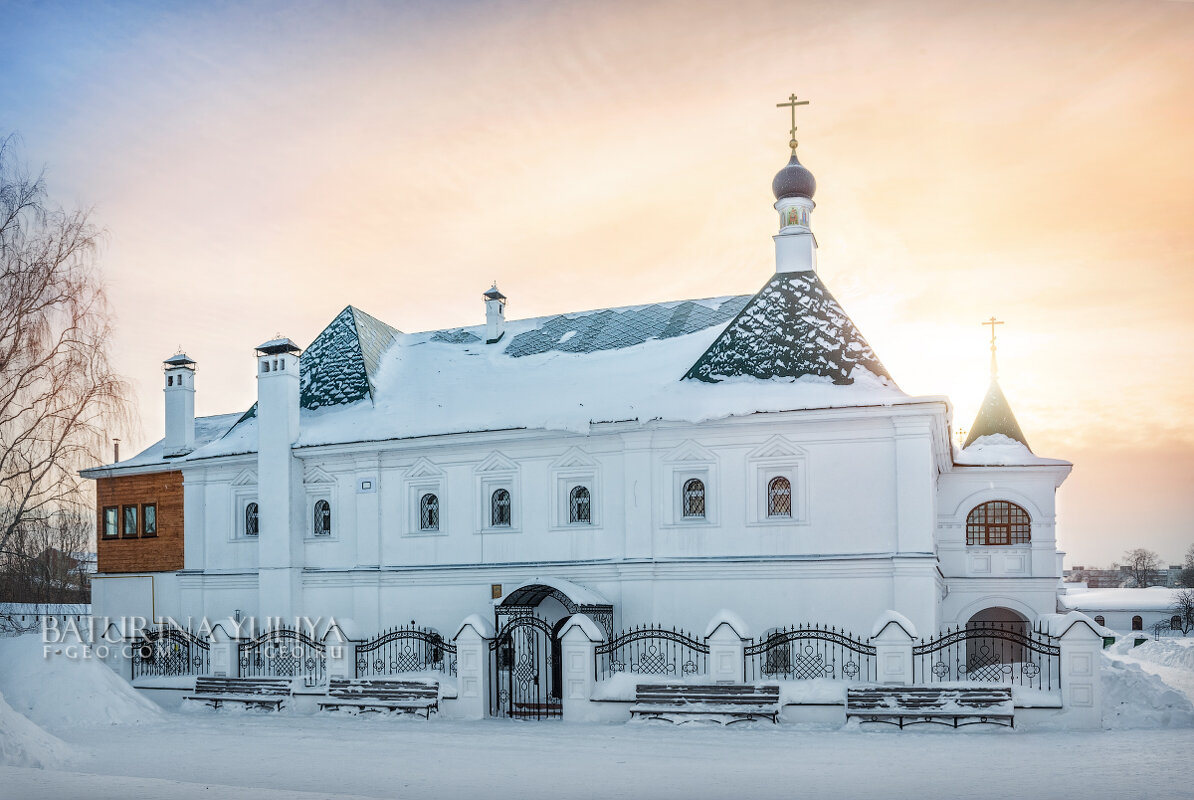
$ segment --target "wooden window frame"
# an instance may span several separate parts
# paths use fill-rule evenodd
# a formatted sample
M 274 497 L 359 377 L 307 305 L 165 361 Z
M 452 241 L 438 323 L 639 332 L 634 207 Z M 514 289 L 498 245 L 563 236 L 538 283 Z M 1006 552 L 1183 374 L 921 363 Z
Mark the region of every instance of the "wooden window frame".
M 156 538 L 158 528 L 156 516 L 156 503 L 141 503 L 140 520 L 141 532 L 142 538 Z M 149 531 L 148 522 L 149 517 L 146 513 L 146 509 L 153 509 L 153 531 Z
M 102 508 L 101 517 L 101 532 L 102 539 L 116 539 L 120 538 L 122 520 L 119 506 L 106 506 Z M 107 526 L 107 516 L 109 511 L 113 512 L 114 516 L 113 523 L 113 532 L 109 534 Z
M 121 538 L 139 538 L 139 504 L 133 504 L 126 504 L 121 506 Z M 128 512 L 131 510 L 134 514 L 134 518 L 132 521 L 132 532 L 128 533 L 129 525 Z
M 966 520 L 966 546 L 995 546 L 999 547 L 1031 544 L 1031 518 L 1026 509 L 1015 503 L 1005 500 L 991 500 L 976 505 L 968 512 Z

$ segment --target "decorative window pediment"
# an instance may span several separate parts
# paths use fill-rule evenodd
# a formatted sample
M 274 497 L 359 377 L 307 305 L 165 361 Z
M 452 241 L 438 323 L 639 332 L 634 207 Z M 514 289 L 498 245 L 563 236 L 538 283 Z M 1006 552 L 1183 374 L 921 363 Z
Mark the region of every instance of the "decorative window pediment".
M 256 471 L 252 469 L 246 468 L 239 473 L 231 482 L 231 486 L 255 486 L 258 481 Z
M 749 453 L 747 458 L 751 460 L 783 458 L 804 458 L 808 455 L 805 450 L 791 442 L 781 435 L 777 434 Z
M 336 482 L 334 477 L 316 465 L 307 469 L 304 474 L 303 482 L 307 485 L 332 484 Z
M 591 468 L 596 466 L 597 462 L 590 456 L 583 451 L 576 447 L 571 447 L 552 464 L 552 469 L 561 470 L 567 470 L 581 468 Z
M 480 473 L 510 473 L 517 472 L 518 468 L 516 464 L 504 455 L 498 452 L 493 452 L 488 456 L 475 468 L 475 472 Z
M 667 463 L 676 464 L 692 463 L 697 464 L 707 464 L 717 461 L 714 453 L 701 445 L 690 440 L 682 443 L 665 455 L 663 460 Z
M 434 464 L 425 458 L 419 458 L 410 468 L 407 472 L 406 477 L 408 479 L 441 478 L 444 474 L 442 470 Z

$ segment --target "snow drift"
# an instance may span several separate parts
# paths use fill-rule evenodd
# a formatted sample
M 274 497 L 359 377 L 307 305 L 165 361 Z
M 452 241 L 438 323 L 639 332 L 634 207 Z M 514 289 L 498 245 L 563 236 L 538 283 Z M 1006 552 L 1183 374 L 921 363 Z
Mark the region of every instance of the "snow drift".
M 0 765 L 46 768 L 61 762 L 69 754 L 69 748 L 65 743 L 42 729 L 13 709 L 0 693 Z
M 51 645 L 48 655 L 39 635 L 27 635 L 0 640 L 0 692 L 14 711 L 51 732 L 68 730 L 79 726 L 111 724 L 136 724 L 159 719 L 161 713 L 158 707 L 138 694 L 134 688 L 99 660 L 69 657 L 63 646 Z
M 1138 665 L 1105 658 L 1102 665 L 1102 684 L 1104 693 L 1103 726 L 1108 729 L 1175 727 L 1194 727 L 1194 706 L 1184 694 L 1171 688 L 1158 677 L 1145 671 Z

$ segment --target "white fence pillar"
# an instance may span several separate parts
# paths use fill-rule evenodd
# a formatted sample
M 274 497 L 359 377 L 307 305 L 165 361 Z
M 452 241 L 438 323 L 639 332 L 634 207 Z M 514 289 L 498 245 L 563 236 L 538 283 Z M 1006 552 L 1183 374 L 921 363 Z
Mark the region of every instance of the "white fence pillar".
M 735 615 L 724 611 L 714 616 L 707 627 L 705 639 L 709 647 L 708 676 L 710 681 L 720 683 L 740 683 L 745 681 L 745 649 L 748 633 L 745 623 Z
M 477 615 L 471 615 L 462 622 L 453 638 L 457 648 L 457 668 L 458 694 L 455 706 L 457 717 L 465 719 L 483 719 L 489 714 L 489 642 L 495 636 L 492 625 Z
M 356 650 L 357 642 L 351 638 L 344 628 L 341 623 L 332 623 L 323 639 L 326 657 L 326 674 L 328 678 L 343 678 L 352 679 L 356 677 Z
M 595 681 L 594 670 L 594 651 L 597 644 L 605 639 L 604 631 L 586 615 L 578 614 L 572 616 L 566 624 L 561 639 L 562 715 L 565 720 L 578 721 L 590 720 L 594 717 L 590 704 Z
M 878 683 L 891 684 L 911 684 L 913 680 L 913 658 L 912 649 L 916 634 L 915 629 L 907 618 L 895 612 L 887 611 L 877 621 L 870 642 L 876 649 L 876 678 Z
M 1102 729 L 1102 690 L 1101 681 L 1102 639 L 1083 614 L 1072 612 L 1061 621 L 1060 654 L 1061 689 L 1064 716 L 1071 728 Z
M 120 625 L 112 621 L 94 640 L 94 644 L 99 652 L 104 654 L 103 661 L 117 674 L 126 680 L 132 680 L 132 658 L 133 648 L 139 645 L 141 640 L 136 636 L 125 636 Z
M 209 668 L 213 676 L 224 677 L 239 677 L 239 654 L 238 650 L 239 640 L 225 630 L 223 623 L 218 623 L 212 629 L 208 639 L 209 645 Z

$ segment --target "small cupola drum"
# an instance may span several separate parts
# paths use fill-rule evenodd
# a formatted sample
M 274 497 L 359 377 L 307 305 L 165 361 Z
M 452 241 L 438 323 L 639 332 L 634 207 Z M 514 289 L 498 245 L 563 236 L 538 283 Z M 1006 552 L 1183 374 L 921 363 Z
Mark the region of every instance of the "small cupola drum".
M 772 184 L 772 190 L 776 200 L 774 206 L 780 217 L 780 231 L 773 239 L 776 247 L 776 273 L 816 271 L 816 255 L 817 243 L 811 231 L 810 218 L 815 205 L 812 199 L 816 189 L 816 181 L 811 172 L 801 164 L 796 154 L 797 142 L 796 135 L 795 112 L 797 106 L 807 105 L 809 101 L 799 101 L 794 93 L 787 101 L 776 106 L 791 108 L 791 122 L 789 146 L 791 151 L 790 160 L 776 175 Z

